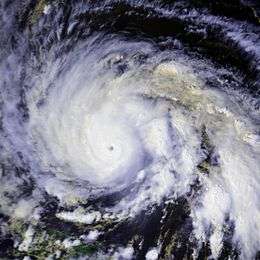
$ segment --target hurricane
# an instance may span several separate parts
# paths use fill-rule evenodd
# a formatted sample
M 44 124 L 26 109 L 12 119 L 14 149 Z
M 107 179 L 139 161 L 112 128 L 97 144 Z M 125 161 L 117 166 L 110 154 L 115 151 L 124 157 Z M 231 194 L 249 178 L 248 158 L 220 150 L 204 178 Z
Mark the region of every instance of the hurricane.
M 260 7 L 257 1 L 215 1 L 150 1 L 146 0 L 62 1 L 37 0 L 11 1 L 3 0 L 0 4 L 0 176 L 0 256 L 4 259 L 236 259 L 258 259 L 260 255 L 260 113 L 259 109 L 260 63 Z

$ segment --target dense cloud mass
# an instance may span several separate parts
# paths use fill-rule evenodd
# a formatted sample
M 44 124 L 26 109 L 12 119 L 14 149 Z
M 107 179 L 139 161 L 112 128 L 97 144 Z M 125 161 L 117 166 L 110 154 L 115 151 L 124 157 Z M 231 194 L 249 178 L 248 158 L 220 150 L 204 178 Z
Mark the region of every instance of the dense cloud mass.
M 260 247 L 260 139 L 259 135 L 260 29 L 259 6 L 254 1 L 225 3 L 221 1 L 172 1 L 72 1 L 22 0 L 0 2 L 0 95 L 0 256 L 8 259 L 29 257 L 33 259 L 181 259 L 258 259 Z

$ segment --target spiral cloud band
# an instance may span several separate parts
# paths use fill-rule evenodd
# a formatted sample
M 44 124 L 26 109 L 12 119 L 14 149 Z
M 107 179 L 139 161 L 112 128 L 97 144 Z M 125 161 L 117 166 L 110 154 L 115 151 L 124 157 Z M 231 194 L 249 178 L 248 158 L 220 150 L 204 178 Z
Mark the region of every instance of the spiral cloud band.
M 183 197 L 189 205 L 193 239 L 199 249 L 207 242 L 213 258 L 218 258 L 225 245 L 226 230 L 232 230 L 231 245 L 238 249 L 241 259 L 253 259 L 260 248 L 260 177 L 259 112 L 256 99 L 240 89 L 227 87 L 225 77 L 231 73 L 228 69 L 216 66 L 209 59 L 199 59 L 178 48 L 174 51 L 158 48 L 155 42 L 137 38 L 129 40 L 127 36 L 97 32 L 65 51 L 67 45 L 61 42 L 46 52 L 42 52 L 42 65 L 40 69 L 32 63 L 37 59 L 32 55 L 23 72 L 22 60 L 17 53 L 11 53 L 1 65 L 2 123 L 2 161 L 15 160 L 18 167 L 26 168 L 26 175 L 33 179 L 34 186 L 32 195 L 15 202 L 7 199 L 4 194 L 17 190 L 22 181 L 19 175 L 9 175 L 1 184 L 2 211 L 9 215 L 30 217 L 20 211 L 21 205 L 31 204 L 31 213 L 40 208 L 41 203 L 47 195 L 58 199 L 59 207 L 55 216 L 61 220 L 90 224 L 108 219 L 118 222 L 133 219 L 144 211 L 153 211 L 153 206 L 174 202 Z M 111 196 L 114 201 L 90 206 L 88 201 L 97 201 Z M 26 107 L 26 115 L 17 105 L 21 97 Z M 98 236 L 98 231 L 91 231 L 90 241 Z M 71 22 L 67 34 L 77 25 Z M 43 19 L 47 19 L 50 11 L 46 9 Z M 48 35 L 46 44 L 55 36 Z M 213 86 L 209 84 L 210 80 L 218 83 Z M 23 84 L 21 93 L 19 84 Z M 236 74 L 238 83 L 240 75 Z
M 69 180 L 86 181 L 86 185 L 111 190 L 118 190 L 120 186 L 127 186 L 141 175 L 143 184 L 135 194 L 119 203 L 120 209 L 135 212 L 145 204 L 158 203 L 165 196 L 179 196 L 188 192 L 197 175 L 205 187 L 201 207 L 195 206 L 192 212 L 197 234 L 203 237 L 205 226 L 213 225 L 214 229 L 211 239 L 212 243 L 221 243 L 222 233 L 219 227 L 224 224 L 225 216 L 229 211 L 237 226 L 236 235 L 245 246 L 251 244 L 245 253 L 250 253 L 250 247 L 258 246 L 259 238 L 255 231 L 255 227 L 259 230 L 259 222 L 245 221 L 247 212 L 252 210 L 249 203 L 242 196 L 257 200 L 259 193 L 258 187 L 250 186 L 250 178 L 256 179 L 255 185 L 259 185 L 258 166 L 256 154 L 260 154 L 255 126 L 243 116 L 243 111 L 237 106 L 236 101 L 231 99 L 223 92 L 208 88 L 193 73 L 192 68 L 186 67 L 178 61 L 157 64 L 153 59 L 146 64 L 138 65 L 131 60 L 140 47 L 120 41 L 116 45 L 121 45 L 122 51 L 107 49 L 110 43 L 95 48 L 95 52 L 85 55 L 84 47 L 78 51 L 84 55 L 75 61 L 71 61 L 69 56 L 63 61 L 58 61 L 50 66 L 40 80 L 42 84 L 35 82 L 35 87 L 28 96 L 28 104 L 30 119 L 28 126 L 29 140 L 35 148 L 39 158 L 40 169 L 46 172 L 53 172 L 58 180 Z M 203 128 L 214 148 L 208 166 L 209 176 L 201 176 L 197 167 L 209 156 L 209 151 L 202 147 Z M 129 67 L 127 72 L 121 75 L 111 70 L 109 66 L 116 66 L 117 62 L 125 63 Z M 62 68 L 65 72 L 54 72 L 62 62 L 71 68 Z M 260 216 L 256 207 L 250 215 Z M 251 241 L 250 234 L 254 234 L 255 246 Z M 66 194 L 56 194 L 56 188 L 52 193 L 61 197 Z M 43 93 L 47 93 L 45 99 L 41 101 Z M 48 77 L 50 72 L 54 73 L 53 78 Z M 141 47 L 148 49 L 152 47 L 145 45 Z M 39 179 L 45 179 L 44 172 Z M 54 86 L 50 86 L 49 81 L 54 82 Z M 91 193 L 83 194 L 88 197 Z M 223 197 L 219 203 L 219 196 Z

